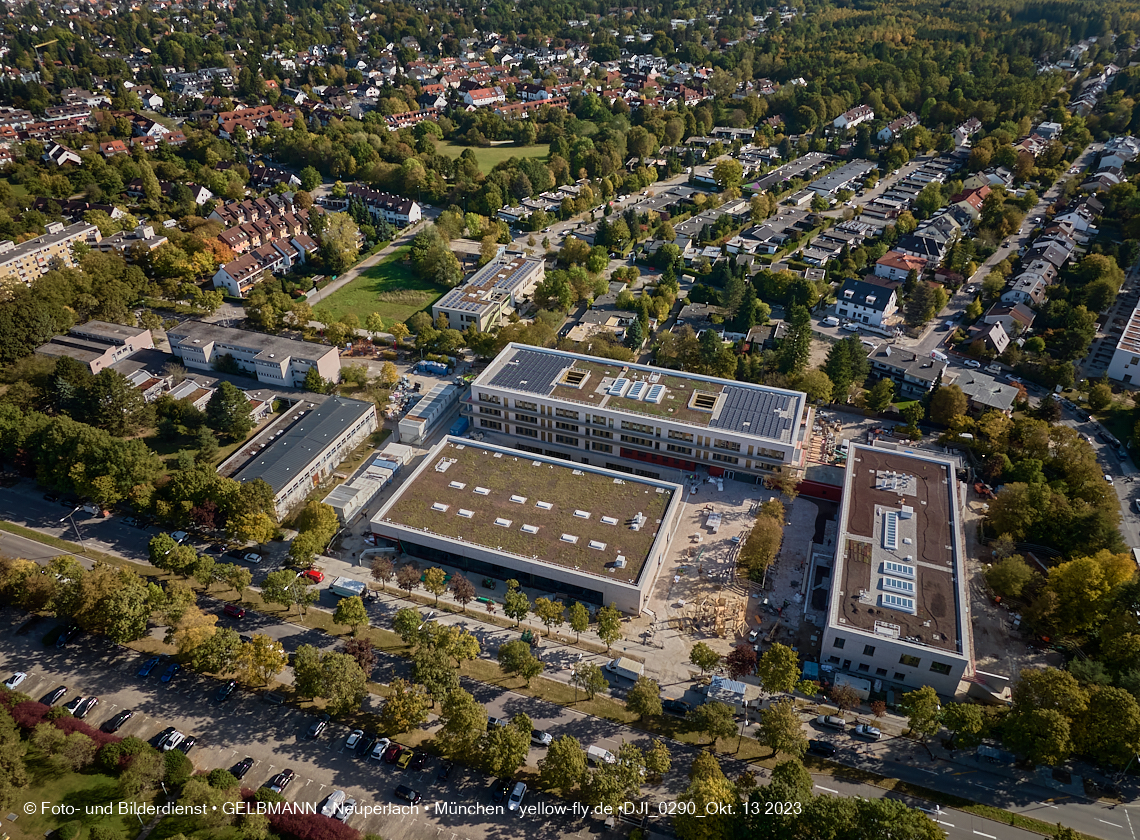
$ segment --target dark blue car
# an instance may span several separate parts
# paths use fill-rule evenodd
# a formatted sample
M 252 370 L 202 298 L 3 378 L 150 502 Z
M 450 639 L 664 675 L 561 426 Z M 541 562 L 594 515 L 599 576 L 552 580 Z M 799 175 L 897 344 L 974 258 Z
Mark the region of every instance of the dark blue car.
M 149 677 L 161 661 L 161 657 L 153 657 L 145 662 L 140 668 L 138 672 L 138 678 L 145 678 Z

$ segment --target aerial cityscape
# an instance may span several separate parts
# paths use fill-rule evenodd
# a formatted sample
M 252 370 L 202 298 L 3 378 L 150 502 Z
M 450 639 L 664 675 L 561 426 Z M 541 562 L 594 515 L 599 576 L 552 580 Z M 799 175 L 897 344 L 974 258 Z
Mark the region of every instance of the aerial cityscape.
M 5 4 L 0 50 L 0 840 L 1137 840 L 1140 823 L 1140 81 L 1140 5 L 1119 0 L 834 0 L 620 4 L 429 0 L 47 0 Z

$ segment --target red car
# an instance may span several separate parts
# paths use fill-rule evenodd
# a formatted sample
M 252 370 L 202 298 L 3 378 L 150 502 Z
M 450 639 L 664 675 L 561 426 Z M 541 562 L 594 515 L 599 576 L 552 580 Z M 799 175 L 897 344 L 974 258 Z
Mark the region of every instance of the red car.
M 246 614 L 246 610 L 237 604 L 227 603 L 223 608 L 223 613 L 227 616 L 239 619 L 244 618 Z
M 394 764 L 398 758 L 407 748 L 401 745 L 393 743 L 386 751 L 384 754 L 384 761 L 389 764 Z
M 309 569 L 302 572 L 302 575 L 314 583 L 321 583 L 324 579 L 324 574 L 319 570 L 313 569 Z

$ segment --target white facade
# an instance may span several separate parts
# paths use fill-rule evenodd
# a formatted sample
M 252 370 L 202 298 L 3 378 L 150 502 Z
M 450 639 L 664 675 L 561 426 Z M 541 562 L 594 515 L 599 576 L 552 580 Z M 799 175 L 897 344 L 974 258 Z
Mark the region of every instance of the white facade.
M 188 321 L 166 334 L 172 351 L 187 367 L 213 371 L 215 362 L 225 355 L 230 354 L 243 370 L 254 374 L 259 381 L 276 385 L 296 388 L 301 386 L 309 369 L 314 366 L 323 379 L 339 382 L 340 358 L 336 348 L 248 331 L 223 327 L 196 321 Z
M 1128 385 L 1140 385 L 1140 308 L 1136 308 L 1132 313 L 1115 349 L 1106 374 L 1110 379 Z

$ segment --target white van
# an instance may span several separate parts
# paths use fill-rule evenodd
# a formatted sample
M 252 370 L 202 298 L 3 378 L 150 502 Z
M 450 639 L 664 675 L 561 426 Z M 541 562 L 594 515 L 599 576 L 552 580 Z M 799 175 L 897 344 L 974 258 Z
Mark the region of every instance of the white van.
M 628 679 L 635 681 L 643 675 L 644 671 L 644 665 L 636 660 L 625 658 L 618 658 L 609 662 L 605 667 L 610 672 Z
M 833 316 L 825 317 L 821 322 L 821 326 L 832 327 L 838 326 L 840 322 L 838 318 Z
M 586 750 L 588 758 L 596 764 L 608 764 L 612 765 L 617 763 L 617 760 L 613 753 L 597 745 L 590 745 Z

